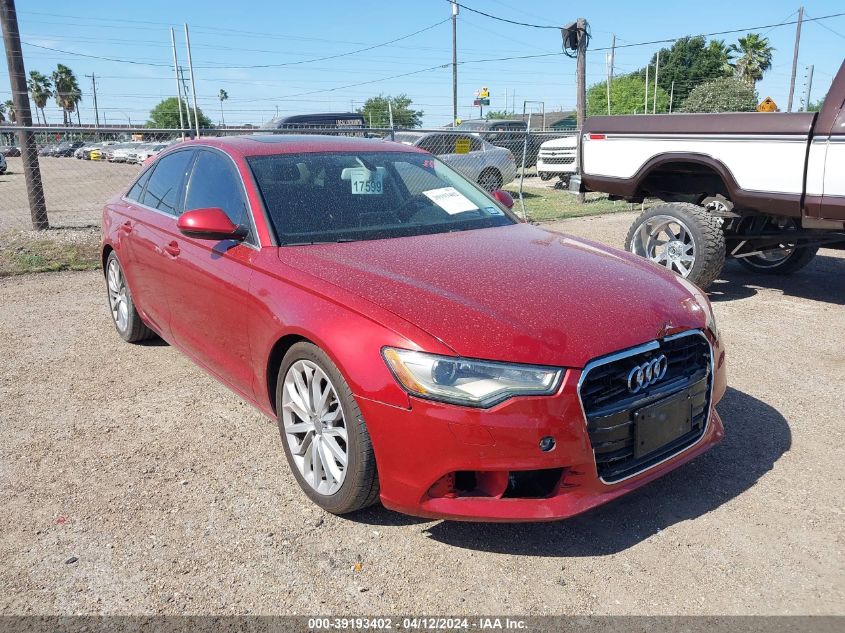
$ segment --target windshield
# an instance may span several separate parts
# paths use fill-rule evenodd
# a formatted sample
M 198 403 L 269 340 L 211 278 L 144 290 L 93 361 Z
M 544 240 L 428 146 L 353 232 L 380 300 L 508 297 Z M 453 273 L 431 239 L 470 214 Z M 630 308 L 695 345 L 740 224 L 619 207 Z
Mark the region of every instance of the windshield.
M 248 157 L 248 161 L 265 204 L 270 221 L 281 245 L 368 240 L 457 231 L 514 224 L 517 220 L 481 190 L 431 155 L 407 152 L 340 152 L 293 154 Z

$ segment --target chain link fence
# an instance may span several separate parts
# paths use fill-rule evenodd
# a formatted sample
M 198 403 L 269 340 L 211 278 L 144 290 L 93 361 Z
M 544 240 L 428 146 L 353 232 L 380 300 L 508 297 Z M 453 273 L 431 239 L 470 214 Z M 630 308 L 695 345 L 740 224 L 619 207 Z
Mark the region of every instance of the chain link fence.
M 182 130 L 138 128 L 25 127 L 34 134 L 43 189 L 43 201 L 52 227 L 95 227 L 99 225 L 102 206 L 113 195 L 126 189 L 146 160 L 186 137 Z M 563 187 L 576 167 L 576 132 L 572 130 L 557 132 L 539 132 L 491 130 L 465 131 L 447 129 L 327 128 L 310 126 L 275 130 L 236 128 L 202 130 L 203 137 L 266 133 L 358 136 L 391 140 L 421 148 L 436 155 L 466 177 L 487 190 L 505 188 L 519 197 L 525 187 Z M 0 163 L 0 231 L 32 229 L 30 201 L 17 134 L 23 128 L 0 125 L 0 152 L 4 155 L 5 171 Z

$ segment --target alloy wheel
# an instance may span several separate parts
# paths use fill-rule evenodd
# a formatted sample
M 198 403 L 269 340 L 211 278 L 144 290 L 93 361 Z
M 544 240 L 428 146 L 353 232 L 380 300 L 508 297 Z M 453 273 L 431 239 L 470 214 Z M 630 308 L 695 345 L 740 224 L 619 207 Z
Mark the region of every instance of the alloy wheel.
M 285 438 L 296 466 L 303 479 L 317 492 L 323 495 L 332 495 L 339 490 L 345 478 L 348 462 L 348 435 L 342 408 L 335 388 L 328 376 L 316 363 L 308 360 L 298 360 L 292 364 L 285 375 L 282 396 L 282 419 Z
M 109 302 L 113 319 L 117 327 L 120 332 L 125 332 L 128 326 L 129 312 L 127 289 L 124 276 L 117 260 L 113 258 L 108 264 L 107 279 Z
M 666 215 L 658 215 L 644 221 L 636 232 L 630 246 L 631 252 L 651 260 L 670 269 L 684 277 L 688 277 L 695 263 L 696 247 L 690 230 L 683 222 L 674 217 Z

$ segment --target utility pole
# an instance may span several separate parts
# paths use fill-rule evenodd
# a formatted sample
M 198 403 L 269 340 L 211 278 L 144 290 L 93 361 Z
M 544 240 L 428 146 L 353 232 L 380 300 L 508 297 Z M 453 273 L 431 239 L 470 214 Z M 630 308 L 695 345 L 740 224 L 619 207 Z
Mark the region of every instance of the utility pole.
M 576 112 L 577 126 L 580 134 L 584 127 L 586 115 L 586 69 L 587 23 L 584 18 L 578 18 L 576 24 L 578 37 L 577 44 L 576 71 Z M 578 174 L 582 173 L 583 160 L 582 151 L 577 151 L 577 158 Z M 578 196 L 579 203 L 585 203 L 585 194 L 579 191 Z
M 452 18 L 452 81 L 453 103 L 453 116 L 452 125 L 456 127 L 458 116 L 457 77 L 457 18 L 459 11 L 459 7 L 455 0 L 452 0 L 451 4 Z
M 807 66 L 807 75 L 805 83 L 805 87 L 804 104 L 803 109 L 805 112 L 809 109 L 814 69 L 814 65 Z
M 669 113 L 671 114 L 673 109 L 673 105 L 674 87 L 675 81 L 673 80 L 671 84 L 670 96 L 669 105 Z
M 608 114 L 609 116 L 611 113 L 611 87 L 614 75 L 615 55 L 615 46 L 616 38 L 615 33 L 612 36 L 611 50 L 609 54 L 609 67 L 607 83 Z
M 607 104 L 607 114 L 610 115 L 611 113 L 611 101 L 610 78 L 610 53 L 606 53 L 606 82 Z
M 172 48 L 175 75 L 177 91 L 177 104 L 179 112 L 180 132 L 182 140 L 184 140 L 184 121 L 182 109 L 182 94 L 179 77 L 179 70 L 176 45 L 175 40 L 175 30 L 171 27 L 170 29 Z
M 179 74 L 181 78 L 182 90 L 182 94 L 184 94 L 186 115 L 187 117 L 187 127 L 189 131 L 189 134 L 194 135 L 192 130 L 195 126 L 191 119 L 191 110 L 189 105 L 188 90 L 188 83 L 185 77 L 184 68 L 179 65 Z
M 197 100 L 195 79 L 192 62 L 192 58 L 188 26 L 186 22 L 184 25 L 188 61 L 192 93 L 194 112 L 194 119 L 197 138 L 200 136 L 200 130 L 198 118 L 198 109 Z
M 32 126 L 30 103 L 28 98 L 26 77 L 14 0 L 0 0 L 0 19 L 15 112 L 16 124 L 24 128 Z M 32 131 L 20 130 L 18 134 L 32 224 L 34 230 L 44 230 L 49 228 L 49 224 L 34 135 Z
M 804 7 L 800 6 L 798 12 L 798 17 L 795 40 L 791 75 L 790 86 L 787 105 L 787 112 L 791 112 L 792 108 L 796 76 L 802 23 L 803 21 Z
M 84 75 L 87 77 L 91 77 L 92 81 L 93 102 L 95 113 L 95 127 L 99 128 L 99 120 L 97 100 L 97 92 L 95 75 L 92 71 L 92 75 Z
M 657 97 L 658 85 L 658 77 L 660 57 L 660 52 L 658 51 L 656 59 L 654 82 L 653 108 L 653 114 L 656 114 Z
M 649 82 L 649 74 L 650 66 L 648 65 L 646 66 L 645 85 L 644 114 L 648 114 L 648 104 Z

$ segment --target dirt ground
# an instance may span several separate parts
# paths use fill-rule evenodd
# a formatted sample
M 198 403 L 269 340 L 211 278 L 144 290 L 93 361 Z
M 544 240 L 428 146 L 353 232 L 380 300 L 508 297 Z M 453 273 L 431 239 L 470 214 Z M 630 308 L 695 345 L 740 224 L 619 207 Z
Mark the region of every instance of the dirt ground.
M 413 519 L 377 507 L 344 519 L 325 514 L 307 501 L 288 472 L 276 426 L 162 342 L 137 347 L 121 342 L 110 324 L 100 272 L 33 275 L 0 279 L 0 562 L 0 613 L 391 614 L 843 614 L 845 602 L 843 422 L 845 418 L 845 252 L 826 250 L 805 271 L 788 278 L 762 278 L 730 265 L 711 295 L 728 351 L 729 390 L 719 409 L 728 429 L 725 441 L 702 457 L 628 497 L 569 521 L 547 524 L 469 524 Z M 569 220 L 558 227 L 620 245 L 631 214 Z

